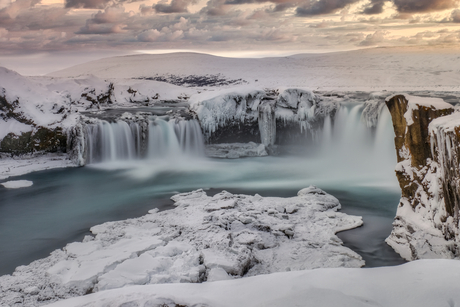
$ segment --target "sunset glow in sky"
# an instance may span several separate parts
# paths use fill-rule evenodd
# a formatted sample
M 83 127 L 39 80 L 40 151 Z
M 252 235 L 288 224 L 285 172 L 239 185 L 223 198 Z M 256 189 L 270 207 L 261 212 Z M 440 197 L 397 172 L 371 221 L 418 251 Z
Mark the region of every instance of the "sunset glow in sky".
M 229 0 L 18 0 L 0 0 L 0 65 L 15 68 L 19 62 L 38 63 L 59 68 L 106 56 L 174 50 L 189 50 L 231 56 L 259 56 L 282 55 L 304 52 L 323 52 L 382 46 L 443 45 L 457 45 L 460 40 L 460 5 L 458 0 Z

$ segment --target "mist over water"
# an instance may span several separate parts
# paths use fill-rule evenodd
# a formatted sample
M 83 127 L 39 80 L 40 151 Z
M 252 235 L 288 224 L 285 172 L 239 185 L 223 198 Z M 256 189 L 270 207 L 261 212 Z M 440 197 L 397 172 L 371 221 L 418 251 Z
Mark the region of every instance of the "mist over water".
M 83 168 L 43 171 L 14 178 L 34 181 L 33 187 L 16 190 L 0 189 L 0 274 L 11 273 L 17 266 L 48 255 L 53 250 L 75 240 L 81 240 L 91 226 L 108 221 L 140 216 L 152 208 L 169 209 L 173 207 L 169 197 L 177 193 L 202 188 L 213 194 L 226 188 L 229 192 L 287 197 L 296 195 L 297 191 L 310 185 L 316 185 L 340 199 L 344 212 L 363 216 L 365 225 L 362 229 L 345 232 L 341 234 L 347 245 L 362 255 L 370 266 L 395 264 L 402 262 L 383 241 L 390 231 L 400 194 L 394 171 L 396 162 L 391 121 L 388 111 L 384 108 L 377 127 L 369 129 L 361 119 L 362 105 L 342 106 L 334 120 L 326 119 L 324 128 L 316 134 L 315 141 L 304 148 L 294 144 L 287 151 L 292 153 L 276 157 L 272 156 L 231 160 L 205 158 L 203 154 L 203 141 L 196 122 L 176 122 L 156 119 L 149 124 L 149 139 L 147 148 L 143 149 L 139 141 L 141 128 L 135 124 L 103 123 L 95 127 L 90 139 L 92 164 Z M 126 149 L 121 144 L 130 144 L 134 149 Z

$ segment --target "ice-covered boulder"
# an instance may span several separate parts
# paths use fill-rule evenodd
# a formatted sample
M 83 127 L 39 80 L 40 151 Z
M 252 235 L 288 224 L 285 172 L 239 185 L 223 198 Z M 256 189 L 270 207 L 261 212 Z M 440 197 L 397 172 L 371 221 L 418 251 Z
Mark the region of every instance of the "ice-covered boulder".
M 205 149 L 205 153 L 208 157 L 217 158 L 235 159 L 239 158 L 248 157 L 267 156 L 268 155 L 266 146 L 262 144 L 257 144 L 253 142 L 248 143 L 212 144 L 206 145 Z
M 186 282 L 193 283 L 231 279 L 270 273 L 328 267 L 361 267 L 365 263 L 358 254 L 343 246 L 341 241 L 335 234 L 340 231 L 362 225 L 361 217 L 347 215 L 337 211 L 341 204 L 336 198 L 315 187 L 310 187 L 299 192 L 299 196 L 286 198 L 238 195 L 223 191 L 211 197 L 201 190 L 174 195 L 175 209 L 159 212 L 156 208 L 143 217 L 102 224 L 91 228 L 93 236 L 88 236 L 81 242 L 70 243 L 62 250 L 55 251 L 49 257 L 34 262 L 27 266 L 18 267 L 13 274 L 0 277 L 0 306 L 39 306 L 69 297 L 78 296 L 93 292 L 137 285 Z
M 452 106 L 441 99 L 431 98 L 424 98 L 401 94 L 387 98 L 386 103 L 392 116 L 395 133 L 395 141 L 398 163 L 396 167 L 396 173 L 402 192 L 402 197 L 397 210 L 392 232 L 386 241 L 390 245 L 403 257 L 408 260 L 427 258 L 457 258 L 460 254 L 457 244 L 458 238 L 458 204 L 459 194 L 458 183 L 459 165 L 457 155 L 459 136 L 456 131 L 460 131 L 460 122 L 458 113 L 448 115 L 455 111 Z

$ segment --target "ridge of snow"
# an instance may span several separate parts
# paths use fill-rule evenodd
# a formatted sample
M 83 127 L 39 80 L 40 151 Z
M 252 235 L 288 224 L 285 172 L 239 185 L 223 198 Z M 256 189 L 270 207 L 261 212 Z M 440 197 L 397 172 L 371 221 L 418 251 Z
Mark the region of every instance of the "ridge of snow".
M 395 306 L 416 306 L 421 307 L 444 306 L 453 306 L 460 301 L 460 295 L 457 284 L 460 268 L 460 262 L 452 260 L 419 260 L 398 266 L 364 269 L 321 269 L 291 272 L 281 272 L 235 280 L 229 280 L 196 284 L 178 284 L 135 286 L 101 292 L 58 302 L 47 306 L 54 307 L 138 306 L 208 306 L 231 307 L 237 306 L 254 307 L 275 307 L 282 306 L 287 307 L 304 306 L 327 307 L 333 306 L 352 307 Z

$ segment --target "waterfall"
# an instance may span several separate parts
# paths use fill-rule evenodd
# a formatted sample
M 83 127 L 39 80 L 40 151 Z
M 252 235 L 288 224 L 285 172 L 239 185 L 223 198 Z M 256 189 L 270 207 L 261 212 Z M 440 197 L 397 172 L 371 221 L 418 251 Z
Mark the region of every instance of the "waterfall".
M 275 113 L 272 105 L 267 103 L 259 106 L 258 122 L 261 139 L 261 143 L 266 146 L 270 145 L 274 145 L 276 138 L 276 122 Z
M 314 151 L 314 155 L 306 157 L 316 161 L 326 168 L 334 168 L 346 176 L 350 180 L 367 177 L 365 178 L 384 176 L 390 181 L 394 179 L 394 166 L 397 162 L 393 143 L 394 135 L 390 114 L 387 108 L 381 108 L 376 121 L 376 127 L 368 127 L 365 121 L 361 120 L 361 115 L 363 111 L 363 104 L 356 105 L 344 105 L 339 108 L 332 121 L 326 115 L 322 129 L 319 133 L 320 141 L 307 144 L 307 146 L 315 146 L 319 149 Z
M 204 141 L 199 123 L 195 120 L 174 122 L 175 121 L 167 121 L 159 119 L 149 121 L 149 132 L 148 143 L 147 158 L 151 159 L 168 157 L 169 158 L 183 155 L 194 156 L 202 156 L 204 153 Z
M 87 157 L 87 163 L 122 161 L 141 159 L 176 158 L 182 156 L 200 156 L 204 155 L 204 142 L 199 123 L 195 120 L 168 121 L 156 118 L 152 118 L 147 121 L 148 128 L 144 132 L 141 122 L 126 122 L 122 120 L 115 122 L 110 122 L 103 120 L 99 120 L 96 124 L 87 124 L 87 144 L 88 148 Z M 143 148 L 147 149 L 143 153 Z
M 140 151 L 136 150 L 135 143 L 139 144 L 141 139 L 140 132 L 138 125 L 129 124 L 123 121 L 120 121 L 112 123 L 105 121 L 99 121 L 98 123 L 87 126 L 88 151 L 87 156 L 87 163 L 92 163 L 106 161 L 128 160 L 133 159 L 139 156 Z

